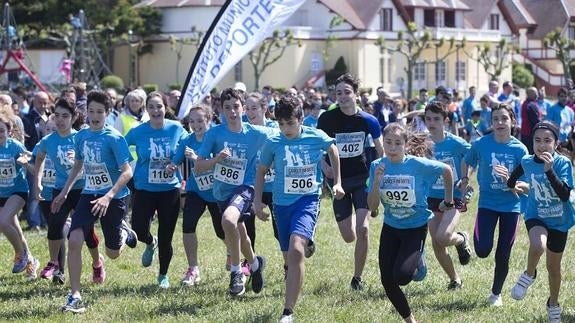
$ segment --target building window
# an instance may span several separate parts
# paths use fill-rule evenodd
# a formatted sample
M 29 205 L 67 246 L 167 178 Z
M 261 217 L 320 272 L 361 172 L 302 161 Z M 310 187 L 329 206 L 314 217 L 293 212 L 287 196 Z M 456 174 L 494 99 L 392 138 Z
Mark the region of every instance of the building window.
M 453 28 L 455 28 L 455 11 L 451 10 L 447 11 L 444 11 L 444 27 Z
M 569 25 L 568 28 L 568 36 L 570 40 L 575 40 L 575 25 Z
M 490 14 L 489 25 L 489 29 L 492 30 L 499 30 L 499 14 Z
M 391 8 L 384 8 L 380 9 L 380 30 L 383 31 L 392 31 L 393 29 L 393 20 L 392 13 L 393 13 Z
M 425 63 L 421 62 L 417 62 L 419 63 L 415 63 L 414 68 L 414 80 L 419 81 L 423 81 L 426 79 L 425 74 Z
M 234 79 L 236 82 L 240 82 L 243 81 L 242 61 L 240 60 L 234 67 Z
M 432 9 L 425 9 L 424 12 L 424 26 L 427 27 L 435 27 L 435 11 Z
M 459 61 L 457 62 L 456 63 L 456 81 L 465 81 L 466 79 L 466 63 L 463 61 Z
M 438 27 L 444 27 L 444 11 L 442 10 L 436 10 L 435 13 L 435 26 Z
M 436 81 L 441 82 L 446 80 L 446 65 L 444 61 L 438 61 L 436 65 Z

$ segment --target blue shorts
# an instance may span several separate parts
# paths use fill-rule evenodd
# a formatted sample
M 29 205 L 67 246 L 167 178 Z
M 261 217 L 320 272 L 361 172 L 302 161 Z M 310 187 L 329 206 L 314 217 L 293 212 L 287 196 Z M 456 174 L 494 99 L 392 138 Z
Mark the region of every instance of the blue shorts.
M 235 188 L 231 195 L 227 200 L 223 201 L 217 201 L 218 206 L 222 215 L 228 207 L 232 206 L 238 209 L 240 213 L 240 217 L 238 222 L 243 222 L 249 217 L 254 215 L 254 212 L 252 212 L 252 206 L 254 198 L 254 188 L 246 185 L 242 185 Z
M 112 199 L 109 204 L 105 216 L 100 218 L 101 225 L 105 240 L 105 244 L 108 249 L 115 250 L 119 250 L 123 244 L 121 235 L 122 227 L 122 222 L 126 206 L 123 199 Z M 92 235 L 94 223 L 99 219 L 93 215 L 91 210 L 93 206 L 90 202 L 103 196 L 104 195 L 88 194 L 81 194 L 72 217 L 72 221 L 69 233 L 78 228 L 82 228 L 84 234 L 85 240 L 89 241 L 89 235 Z
M 307 195 L 303 196 L 291 205 L 285 206 L 274 204 L 274 208 L 275 220 L 277 225 L 279 238 L 280 247 L 282 252 L 288 252 L 290 237 L 293 234 L 297 234 L 306 238 L 312 242 L 315 231 L 320 207 L 320 199 L 319 195 Z

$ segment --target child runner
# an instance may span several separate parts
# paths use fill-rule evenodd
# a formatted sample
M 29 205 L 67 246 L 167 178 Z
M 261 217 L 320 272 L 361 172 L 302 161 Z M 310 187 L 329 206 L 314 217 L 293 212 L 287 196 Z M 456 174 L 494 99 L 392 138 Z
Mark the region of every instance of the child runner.
M 482 118 L 481 119 L 482 112 L 481 108 L 477 108 L 479 109 L 474 109 L 471 113 L 470 118 L 464 128 L 465 139 L 470 143 L 474 142 L 481 137 L 488 131 L 488 127 Z
M 340 233 L 345 242 L 350 243 L 357 239 L 355 246 L 354 261 L 354 272 L 350 285 L 353 290 L 361 290 L 364 286 L 361 278 L 366 262 L 369 244 L 369 212 L 367 201 L 366 182 L 369 172 L 365 151 L 367 135 L 371 134 L 379 158 L 384 154 L 381 142 L 381 129 L 379 123 L 375 117 L 363 111 L 356 106 L 356 95 L 359 85 L 359 81 L 349 74 L 344 74 L 336 80 L 336 93 L 338 102 L 335 108 L 322 114 L 319 118 L 317 128 L 323 130 L 328 136 L 335 138 L 340 158 L 342 183 L 343 188 L 346 193 L 345 198 L 333 200 L 333 209 Z M 327 179 L 333 178 L 326 162 L 323 166 Z M 352 211 L 355 207 L 355 217 Z
M 239 90 L 228 88 L 221 93 L 222 109 L 227 123 L 208 129 L 204 137 L 195 166 L 197 172 L 204 172 L 210 169 L 214 169 L 214 179 L 213 194 L 222 213 L 222 224 L 225 235 L 225 242 L 231 258 L 229 293 L 232 297 L 242 295 L 245 291 L 244 281 L 245 277 L 240 268 L 240 249 L 250 264 L 250 278 L 253 291 L 258 294 L 264 287 L 263 271 L 265 267 L 265 258 L 255 255 L 243 223 L 250 215 L 254 191 L 253 187 L 256 168 L 256 161 L 260 148 L 265 142 L 267 136 L 273 133 L 272 129 L 265 127 L 261 127 L 242 122 L 242 117 L 245 107 L 245 98 L 243 92 Z
M 529 237 L 529 249 L 526 270 L 521 275 L 511 291 L 512 299 L 521 300 L 525 297 L 527 290 L 534 282 L 537 275 L 537 267 L 540 258 L 546 251 L 548 278 L 549 276 L 549 297 L 546 304 L 549 322 L 561 322 L 561 309 L 558 300 L 561 283 L 561 262 L 567 239 L 568 231 L 575 223 L 573 207 L 569 200 L 570 192 L 573 187 L 573 172 L 570 160 L 566 157 L 556 152 L 561 140 L 559 128 L 553 123 L 549 121 L 542 121 L 534 126 L 533 146 L 535 155 L 525 156 L 518 167 L 512 173 L 508 181 L 508 186 L 513 189 L 518 178 L 524 174 L 530 185 L 527 206 L 525 213 L 525 224 L 527 228 Z
M 60 98 L 55 104 L 54 121 L 57 130 L 42 138 L 37 147 L 36 160 L 34 164 L 35 172 L 35 195 L 42 207 L 47 200 L 52 201 L 53 197 L 58 196 L 62 190 L 74 163 L 74 142 L 77 131 L 71 128 L 77 114 L 75 103 Z M 63 239 L 63 229 L 71 210 L 75 209 L 80 197 L 81 190 L 84 185 L 84 179 L 81 175 L 75 181 L 65 201 L 58 212 L 51 213 L 49 207 L 45 216 L 48 224 L 48 231 L 47 235 L 50 260 L 46 266 L 41 272 L 40 277 L 46 279 L 57 279 L 58 273 L 63 271 L 64 264 L 60 260 L 61 249 L 64 244 Z M 106 273 L 103 259 L 98 250 L 99 241 L 94 230 L 87 236 L 86 243 L 92 257 L 93 282 L 99 284 L 104 282 Z M 48 198 L 43 193 L 43 189 L 48 186 L 53 188 Z
M 462 287 L 462 281 L 455 269 L 446 247 L 455 246 L 459 257 L 459 262 L 463 265 L 467 265 L 471 257 L 471 249 L 468 242 L 468 234 L 464 232 L 454 232 L 460 218 L 460 211 L 466 211 L 466 206 L 458 189 L 454 193 L 455 208 L 442 212 L 439 208 L 445 190 L 443 178 L 438 178 L 437 182 L 432 185 L 427 202 L 434 215 L 428 225 L 429 231 L 432 238 L 432 245 L 436 258 L 449 278 L 448 290 L 454 290 Z M 461 168 L 461 161 L 469 150 L 470 146 L 466 141 L 444 130 L 445 125 L 448 120 L 448 110 L 441 101 L 432 101 L 425 107 L 424 120 L 431 139 L 434 143 L 433 152 L 433 158 L 450 166 L 453 173 L 454 182 L 458 181 Z
M 159 92 L 151 92 L 146 98 L 146 109 L 150 119 L 130 130 L 125 137 L 127 144 L 136 148 L 137 160 L 134 172 L 134 184 L 135 188 L 132 213 L 132 226 L 140 241 L 147 245 L 142 255 L 141 262 L 144 267 L 149 267 L 153 261 L 155 249 L 159 248 L 159 273 L 157 280 L 160 288 L 169 288 L 170 284 L 167 274 L 173 253 L 172 240 L 180 208 L 180 173 L 166 172 L 166 166 L 170 163 L 179 140 L 185 136 L 186 132 L 179 121 L 165 119 L 167 100 L 165 96 Z M 158 235 L 153 237 L 150 231 L 151 221 L 157 213 L 158 227 Z
M 129 193 L 126 184 L 132 176 L 132 171 L 129 163 L 132 159 L 125 140 L 116 129 L 105 126 L 105 120 L 112 107 L 111 99 L 104 91 L 91 91 L 87 97 L 87 112 L 89 123 L 89 128 L 80 130 L 75 136 L 74 149 L 74 164 L 60 193 L 54 199 L 52 205 L 52 212 L 57 213 L 63 206 L 80 172 L 83 167 L 85 178 L 85 184 L 73 215 L 69 236 L 68 262 L 71 291 L 62 310 L 77 313 L 83 313 L 86 309 L 81 297 L 82 243 L 92 234 L 95 223 L 99 218 L 104 235 L 107 255 L 113 259 L 118 258 L 125 244 L 134 249 L 137 243 L 137 236 L 122 219 L 126 206 L 123 199 Z
M 523 156 L 527 154 L 527 148 L 517 139 L 511 136 L 512 127 L 516 125 L 516 118 L 512 107 L 506 104 L 500 104 L 492 109 L 493 132 L 482 137 L 473 143 L 462 164 L 462 173 L 461 186 L 467 186 L 470 167 L 478 166 L 477 180 L 479 185 L 479 193 L 478 210 L 474 232 L 474 245 L 477 256 L 485 259 L 490 253 L 493 247 L 495 227 L 499 221 L 499 235 L 496 249 L 494 277 L 488 303 L 494 306 L 502 306 L 501 291 L 509 269 L 509 260 L 515 237 L 520 211 L 520 200 L 516 191 L 508 188 L 506 182 L 510 172 L 520 163 Z
M 303 283 L 305 250 L 309 241 L 313 239 L 319 211 L 322 175 L 319 163 L 323 156 L 323 151 L 328 153 L 334 172 L 334 196 L 338 199 L 345 195 L 341 186 L 338 152 L 333 139 L 327 136 L 323 131 L 308 127 L 302 127 L 303 119 L 303 110 L 297 98 L 293 96 L 283 96 L 276 105 L 275 114 L 279 124 L 281 134 L 269 138 L 261 153 L 261 161 L 256 176 L 254 208 L 259 218 L 267 222 L 269 214 L 263 213 L 264 205 L 262 199 L 265 175 L 273 164 L 277 172 L 276 179 L 273 183 L 273 200 L 279 236 L 280 247 L 288 266 L 286 285 L 285 306 L 279 322 L 293 322 L 293 310 Z
M 4 234 L 15 251 L 15 257 L 12 272 L 16 274 L 25 271 L 27 280 L 36 280 L 39 263 L 37 259 L 33 257 L 29 249 L 18 220 L 17 215 L 22 209 L 26 202 L 29 192 L 28 184 L 25 176 L 27 168 L 32 170 L 32 166 L 28 164 L 30 157 L 23 144 L 11 137 L 11 132 L 13 125 L 12 121 L 4 116 L 0 116 L 0 232 Z
M 446 164 L 425 158 L 406 155 L 406 149 L 419 150 L 405 145 L 410 145 L 407 132 L 404 127 L 397 123 L 391 123 L 383 131 L 383 146 L 387 156 L 372 162 L 368 182 L 368 201 L 370 210 L 375 212 L 381 202 L 384 207 L 383 218 L 384 222 L 380 236 L 379 261 L 381 280 L 388 298 L 405 322 L 416 322 L 406 298 L 400 286 L 404 286 L 413 280 L 419 281 L 423 279 L 427 272 L 424 257 L 424 248 L 428 223 L 435 215 L 428 209 L 427 194 L 439 176 L 443 176 L 444 188 L 444 196 L 439 208 L 444 212 L 454 207 L 453 192 L 453 177 L 451 168 Z
M 188 268 L 181 282 L 183 285 L 191 286 L 200 281 L 200 271 L 198 265 L 198 241 L 196 231 L 198 222 L 207 207 L 210 213 L 213 227 L 217 237 L 223 241 L 225 236 L 222 226 L 222 216 L 217 204 L 213 196 L 213 184 L 214 180 L 213 169 L 201 173 L 192 168 L 186 181 L 186 194 L 183 212 L 183 222 L 182 226 L 183 234 L 183 242 L 188 264 Z M 197 158 L 195 151 L 199 150 L 206 132 L 209 128 L 212 121 L 211 110 L 208 106 L 202 105 L 191 107 L 187 118 L 189 126 L 193 133 L 180 140 L 175 154 L 172 160 L 172 164 L 168 165 L 167 171 L 175 171 L 177 165 L 181 164 L 185 158 L 192 160 L 193 163 Z

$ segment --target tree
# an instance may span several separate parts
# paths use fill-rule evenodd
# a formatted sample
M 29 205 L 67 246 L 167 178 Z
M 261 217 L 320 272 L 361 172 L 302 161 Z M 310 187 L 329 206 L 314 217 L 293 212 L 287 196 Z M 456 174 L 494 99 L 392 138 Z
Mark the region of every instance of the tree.
M 530 87 L 534 85 L 534 76 L 532 72 L 522 64 L 515 64 L 515 62 L 512 66 L 512 82 L 521 88 L 525 88 Z
M 466 52 L 466 55 L 475 60 L 484 68 L 485 72 L 489 75 L 491 80 L 498 80 L 504 69 L 508 68 L 510 65 L 510 61 L 509 56 L 512 52 L 517 51 L 511 44 L 508 44 L 506 39 L 502 38 L 493 49 L 491 42 L 476 46 L 478 54 L 476 57 Z
M 184 47 L 189 45 L 194 46 L 198 49 L 202 41 L 203 35 L 203 31 L 197 31 L 195 26 L 192 26 L 191 31 L 193 37 L 179 37 L 171 35 L 169 37 L 170 49 L 176 53 L 176 83 L 180 84 L 179 72 L 180 68 L 179 66 L 182 58 L 182 54 Z
M 429 47 L 431 38 L 431 33 L 427 29 L 418 33 L 416 25 L 413 21 L 407 24 L 407 35 L 404 35 L 403 31 L 398 31 L 398 44 L 394 47 L 386 45 L 384 37 L 380 36 L 374 44 L 379 47 L 382 54 L 385 49 L 402 54 L 407 59 L 407 64 L 404 70 L 407 76 L 407 95 L 408 99 L 412 97 L 413 77 L 413 73 L 414 67 L 420 57 L 423 50 Z
M 300 46 L 299 41 L 295 40 L 292 33 L 289 29 L 282 32 L 276 30 L 272 34 L 272 36 L 264 40 L 257 50 L 250 51 L 249 58 L 254 70 L 255 84 L 256 89 L 260 88 L 259 83 L 263 72 L 271 65 L 278 61 L 283 55 L 287 47 L 296 44 Z
M 329 57 L 330 53 L 330 51 L 333 47 L 337 38 L 338 37 L 333 34 L 333 29 L 338 26 L 342 24 L 345 20 L 341 17 L 338 14 L 331 19 L 328 30 L 329 35 L 328 36 L 325 41 L 325 46 L 323 51 L 322 52 L 325 61 L 327 61 Z
M 435 79 L 437 85 L 439 81 L 439 64 L 445 60 L 449 56 L 454 53 L 459 49 L 464 48 L 466 43 L 466 39 L 464 37 L 460 42 L 456 42 L 455 38 L 453 37 L 448 40 L 449 46 L 447 50 L 441 57 L 438 53 L 439 49 L 440 49 L 446 44 L 445 38 L 440 38 L 438 42 L 432 42 L 436 52 L 435 71 Z
M 544 48 L 549 48 L 555 51 L 557 59 L 559 59 L 562 65 L 564 73 L 565 84 L 570 84 L 572 81 L 570 70 L 570 66 L 575 62 L 575 58 L 571 57 L 570 51 L 575 48 L 575 41 L 567 39 L 562 35 L 560 27 L 548 33 L 543 40 Z

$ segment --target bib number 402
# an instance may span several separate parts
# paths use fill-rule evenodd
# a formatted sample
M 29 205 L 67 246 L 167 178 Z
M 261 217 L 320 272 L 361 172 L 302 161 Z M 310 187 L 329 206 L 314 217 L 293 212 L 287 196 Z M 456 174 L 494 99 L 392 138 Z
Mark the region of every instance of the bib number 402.
M 344 152 L 349 153 L 358 152 L 359 150 L 359 144 L 357 143 L 351 143 L 347 144 L 343 144 L 341 149 L 343 153 Z

